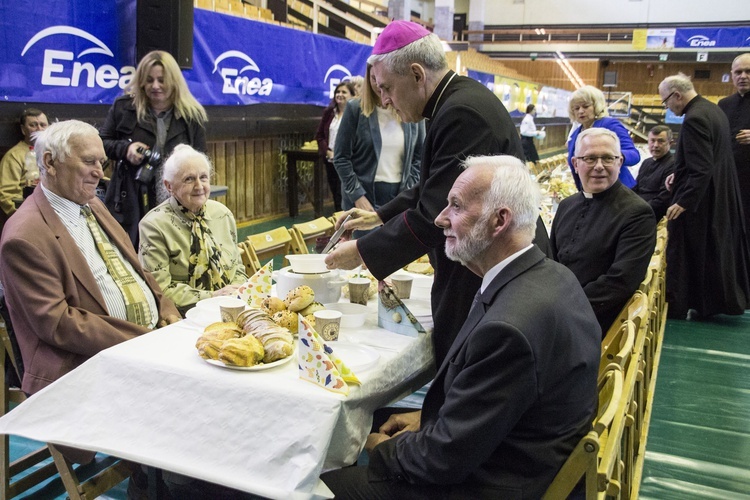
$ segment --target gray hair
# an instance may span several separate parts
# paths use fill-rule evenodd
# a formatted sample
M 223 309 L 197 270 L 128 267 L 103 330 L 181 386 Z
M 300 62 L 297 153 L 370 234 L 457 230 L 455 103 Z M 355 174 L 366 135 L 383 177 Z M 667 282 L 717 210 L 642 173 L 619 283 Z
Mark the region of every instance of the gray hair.
M 506 155 L 498 155 L 496 156 L 476 156 L 467 158 L 462 164 L 462 168 L 467 169 L 477 166 L 488 166 L 494 168 L 491 184 L 484 197 L 484 209 L 482 217 L 487 217 L 491 213 L 506 207 L 512 214 L 512 220 L 510 228 L 533 239 L 535 235 L 540 203 L 541 194 L 539 186 L 531 177 L 527 168 L 523 162 L 514 156 Z
M 428 71 L 437 72 L 444 70 L 448 67 L 444 48 L 438 36 L 433 33 L 417 40 L 401 48 L 385 54 L 371 55 L 367 60 L 367 64 L 371 65 L 382 62 L 388 71 L 402 76 L 408 73 L 411 64 L 415 63 L 419 64 Z
M 602 91 L 595 87 L 586 85 L 573 92 L 568 105 L 568 110 L 571 121 L 576 122 L 577 120 L 573 110 L 574 106 L 582 104 L 588 104 L 594 106 L 594 117 L 597 119 L 608 116 L 606 100 Z
M 164 163 L 163 170 L 163 179 L 173 183 L 180 172 L 184 162 L 192 158 L 198 159 L 204 162 L 208 169 L 209 175 L 212 178 L 214 170 L 211 162 L 207 155 L 194 149 L 194 148 L 186 144 L 180 144 L 175 147 L 172 153 Z
M 695 90 L 693 84 L 688 76 L 680 72 L 676 75 L 669 76 L 663 80 L 659 86 L 659 89 L 663 89 L 667 92 L 672 92 L 676 91 L 684 94 Z
M 576 139 L 575 148 L 575 156 L 579 155 L 582 139 L 586 137 L 606 136 L 613 139 L 617 155 L 621 154 L 621 147 L 619 138 L 616 133 L 608 129 L 599 127 L 592 127 L 581 132 Z
M 99 133 L 97 129 L 90 124 L 77 120 L 67 120 L 50 124 L 48 128 L 35 134 L 35 148 L 38 166 L 46 172 L 43 160 L 45 153 L 49 152 L 53 160 L 63 162 L 70 156 L 71 152 L 70 142 L 73 137 L 89 135 L 95 135 L 99 138 Z

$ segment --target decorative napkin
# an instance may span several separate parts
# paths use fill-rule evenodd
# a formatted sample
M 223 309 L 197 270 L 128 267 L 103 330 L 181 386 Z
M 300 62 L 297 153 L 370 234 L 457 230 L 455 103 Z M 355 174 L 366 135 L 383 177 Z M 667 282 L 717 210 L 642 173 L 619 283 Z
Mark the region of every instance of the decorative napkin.
M 360 385 L 360 381 L 355 375 L 324 341 L 305 318 L 300 318 L 299 345 L 298 353 L 299 371 L 300 378 L 311 382 L 333 392 L 348 395 L 349 389 L 347 383 Z
M 426 333 L 425 329 L 400 298 L 399 299 L 392 287 L 384 281 L 379 281 L 379 293 L 378 326 L 386 329 L 395 333 L 416 337 L 420 333 Z
M 251 308 L 260 309 L 263 300 L 271 296 L 273 261 L 271 260 L 260 269 L 243 284 L 238 288 L 237 297 L 247 303 Z

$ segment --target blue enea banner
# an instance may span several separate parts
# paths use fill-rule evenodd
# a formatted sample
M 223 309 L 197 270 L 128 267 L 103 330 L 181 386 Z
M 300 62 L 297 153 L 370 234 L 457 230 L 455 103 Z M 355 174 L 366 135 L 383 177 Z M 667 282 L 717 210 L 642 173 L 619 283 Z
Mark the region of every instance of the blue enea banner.
M 135 0 L 99 0 L 77 1 L 73 7 L 67 2 L 19 2 L 12 0 L 0 0 L 0 27 L 4 35 L 0 50 L 0 97 L 7 101 L 107 104 L 112 102 L 134 75 L 135 44 Z
M 495 75 L 474 70 L 467 70 L 467 76 L 473 79 L 478 81 L 484 85 L 489 89 L 494 92 L 495 79 Z
M 192 93 L 203 105 L 231 105 L 265 103 L 291 103 L 327 105 L 330 101 L 336 84 L 352 76 L 365 74 L 366 60 L 372 51 L 371 47 L 346 40 L 300 31 L 204 10 L 196 9 L 194 15 L 195 28 L 193 69 L 184 72 Z
M 674 44 L 675 48 L 688 48 L 697 49 L 720 48 L 733 48 L 746 47 L 750 46 L 750 27 L 730 27 L 726 28 L 680 28 L 676 30 Z
M 0 45 L 0 98 L 7 101 L 85 104 L 111 104 L 133 78 L 136 64 L 136 0 L 77 0 L 72 2 L 19 2 L 12 0 L 0 0 L 0 28 L 4 34 L 4 44 Z M 203 105 L 242 105 L 258 103 L 293 103 L 324 105 L 329 104 L 334 86 L 341 80 L 357 74 L 363 75 L 371 47 L 346 40 L 304 32 L 208 11 L 195 9 L 193 70 L 183 71 L 191 91 Z

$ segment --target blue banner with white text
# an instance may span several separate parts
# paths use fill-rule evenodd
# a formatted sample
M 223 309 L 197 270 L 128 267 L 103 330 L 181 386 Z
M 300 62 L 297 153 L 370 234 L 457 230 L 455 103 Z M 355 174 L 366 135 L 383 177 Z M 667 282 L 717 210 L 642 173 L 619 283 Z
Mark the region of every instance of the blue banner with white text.
M 719 48 L 731 48 L 750 47 L 750 27 L 727 27 L 713 28 L 682 28 L 676 29 L 674 45 L 675 48 L 691 48 L 696 49 Z
M 222 105 L 265 103 L 291 103 L 327 105 L 330 101 L 336 84 L 355 75 L 364 75 L 371 47 L 342 39 L 310 33 L 203 10 L 195 9 L 194 67 L 183 72 L 195 97 L 203 104 Z
M 110 104 L 133 79 L 136 63 L 136 0 L 76 0 L 72 2 L 19 2 L 12 0 L 0 0 L 0 28 L 5 35 L 0 50 L 0 95 L 5 101 L 86 104 Z M 336 83 L 355 75 L 363 75 L 371 47 L 346 40 L 301 31 L 195 8 L 193 69 L 183 71 L 192 94 L 204 105 L 241 105 L 264 103 L 329 104 Z
M 3 34 L 3 42 L 0 46 L 0 96 L 7 101 L 50 102 L 92 104 L 110 104 L 131 80 L 134 75 L 136 0 L 91 0 L 70 2 L 20 2 L 12 0 L 0 0 L 0 28 Z

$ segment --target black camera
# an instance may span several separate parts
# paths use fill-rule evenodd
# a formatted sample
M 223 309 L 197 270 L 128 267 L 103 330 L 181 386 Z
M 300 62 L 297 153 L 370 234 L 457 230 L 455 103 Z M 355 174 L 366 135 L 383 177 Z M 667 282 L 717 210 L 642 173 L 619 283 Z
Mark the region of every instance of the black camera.
M 146 149 L 142 147 L 137 148 L 137 152 L 144 155 L 144 161 L 155 166 L 159 164 L 161 160 L 161 154 L 151 149 Z
M 155 167 L 158 166 L 161 160 L 161 153 L 141 147 L 137 148 L 137 152 L 144 155 L 144 162 L 137 172 L 135 179 L 142 184 L 149 184 L 153 179 Z

